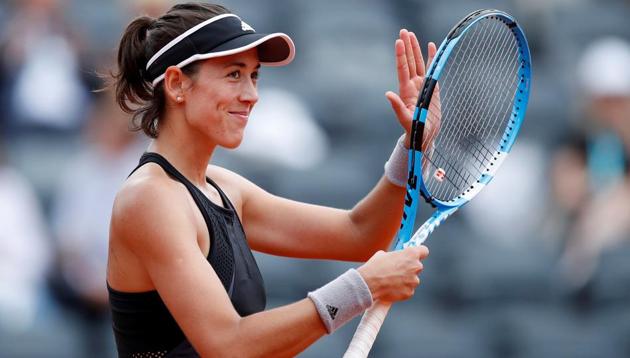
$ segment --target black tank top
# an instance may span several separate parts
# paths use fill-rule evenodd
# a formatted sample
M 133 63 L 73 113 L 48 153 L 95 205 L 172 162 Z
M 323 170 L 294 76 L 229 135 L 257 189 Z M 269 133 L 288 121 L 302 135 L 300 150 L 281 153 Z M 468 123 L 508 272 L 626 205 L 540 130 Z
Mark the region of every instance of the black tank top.
M 163 157 L 156 153 L 144 153 L 133 172 L 146 163 L 153 162 L 158 164 L 173 178 L 186 186 L 203 216 L 209 232 L 210 248 L 207 259 L 219 277 L 235 309 L 242 317 L 264 310 L 266 302 L 263 280 L 255 260 L 247 243 L 244 231 L 235 209 L 223 191 L 211 179 L 205 178 L 220 194 L 224 208 L 213 203 Z M 133 293 L 116 291 L 108 285 L 109 298 L 118 353 L 120 357 L 199 357 L 188 341 L 156 291 Z M 199 319 L 212 319 L 212 317 L 199 317 Z

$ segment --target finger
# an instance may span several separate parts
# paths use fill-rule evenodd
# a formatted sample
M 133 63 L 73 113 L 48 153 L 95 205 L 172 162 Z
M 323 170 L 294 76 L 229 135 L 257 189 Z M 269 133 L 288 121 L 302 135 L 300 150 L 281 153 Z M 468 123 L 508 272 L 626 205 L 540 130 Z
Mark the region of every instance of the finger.
M 427 72 L 428 70 L 428 69 L 431 65 L 435 57 L 437 52 L 437 48 L 434 42 L 429 42 L 428 47 L 428 61 L 426 65 Z
M 413 77 L 416 76 L 416 62 L 414 58 L 414 52 L 412 48 L 411 39 L 410 33 L 404 29 L 400 31 L 400 36 L 404 43 L 406 59 L 408 64 L 409 77 Z
M 423 245 L 418 246 L 410 248 L 411 253 L 417 260 L 421 260 L 425 258 L 429 255 L 429 251 L 427 247 Z
M 395 54 L 396 58 L 397 72 L 399 84 L 407 83 L 409 80 L 409 71 L 407 63 L 407 59 L 405 56 L 405 52 L 403 40 L 399 39 L 395 43 Z
M 424 259 L 424 258 L 428 257 L 429 253 L 429 248 L 423 245 L 419 245 L 421 246 L 418 246 L 419 251 L 418 255 L 420 259 Z
M 412 31 L 410 34 L 412 47 L 415 61 L 416 73 L 418 75 L 424 77 L 425 73 L 425 65 L 419 42 L 415 34 Z
M 405 105 L 401 98 L 394 92 L 388 91 L 385 95 L 389 101 L 400 123 L 408 134 L 411 130 L 411 120 L 409 115 L 408 110 Z
M 405 248 L 402 252 L 405 256 L 413 263 L 414 267 L 418 266 L 422 257 L 420 256 L 424 253 L 423 252 L 422 246 L 413 246 Z
M 417 261 L 416 260 L 417 264 L 415 268 L 414 267 L 414 272 L 416 276 L 420 274 L 423 270 L 424 267 L 422 263 L 423 262 Z

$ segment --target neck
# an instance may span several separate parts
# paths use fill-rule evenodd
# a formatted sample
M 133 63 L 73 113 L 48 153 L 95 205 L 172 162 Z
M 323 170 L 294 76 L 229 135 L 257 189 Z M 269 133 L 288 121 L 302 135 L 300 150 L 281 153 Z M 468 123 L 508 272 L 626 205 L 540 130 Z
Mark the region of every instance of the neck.
M 206 169 L 215 148 L 216 144 L 209 142 L 207 138 L 192 128 L 185 122 L 185 118 L 178 118 L 172 116 L 161 121 L 160 129 L 158 138 L 154 139 L 149 146 L 148 150 L 159 154 L 163 156 L 189 180 L 194 184 L 198 186 L 204 186 L 206 182 Z

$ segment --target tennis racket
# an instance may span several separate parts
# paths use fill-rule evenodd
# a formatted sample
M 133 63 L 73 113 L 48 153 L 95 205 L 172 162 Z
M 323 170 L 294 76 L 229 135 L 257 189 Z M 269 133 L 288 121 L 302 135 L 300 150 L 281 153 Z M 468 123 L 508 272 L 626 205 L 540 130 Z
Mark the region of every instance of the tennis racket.
M 422 244 L 443 221 L 472 199 L 489 183 L 512 148 L 524 118 L 529 95 L 531 68 L 529 48 L 524 33 L 512 16 L 497 10 L 478 10 L 465 17 L 452 29 L 440 46 L 425 78 L 413 116 L 408 165 L 408 178 L 403 216 L 394 250 Z M 377 301 L 364 315 L 344 357 L 367 357 L 391 304 Z M 411 237 L 420 195 L 437 210 Z

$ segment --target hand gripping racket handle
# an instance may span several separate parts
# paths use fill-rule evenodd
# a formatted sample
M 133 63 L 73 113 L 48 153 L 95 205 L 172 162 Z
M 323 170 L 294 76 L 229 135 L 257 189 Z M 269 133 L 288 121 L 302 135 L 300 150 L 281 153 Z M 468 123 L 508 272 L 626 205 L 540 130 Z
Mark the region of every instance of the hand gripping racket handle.
M 346 351 L 343 358 L 366 358 L 368 355 L 382 325 L 391 307 L 391 303 L 376 301 L 364 314 Z M 420 245 L 425 241 L 430 233 L 438 225 L 429 225 L 426 223 L 420 227 L 409 242 L 402 247 Z
M 346 358 L 366 358 L 372 346 L 388 312 L 392 304 L 378 301 L 377 300 L 371 308 L 366 311 L 361 320 L 349 346 L 343 357 Z
M 359 325 L 343 358 L 367 358 L 372 346 L 388 312 L 392 304 L 376 301 L 372 307 L 365 312 Z M 457 207 L 439 209 L 418 229 L 408 242 L 404 243 L 397 243 L 396 250 L 412 246 L 420 246 L 428 237 L 443 221 L 457 210 Z

